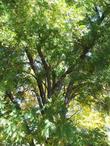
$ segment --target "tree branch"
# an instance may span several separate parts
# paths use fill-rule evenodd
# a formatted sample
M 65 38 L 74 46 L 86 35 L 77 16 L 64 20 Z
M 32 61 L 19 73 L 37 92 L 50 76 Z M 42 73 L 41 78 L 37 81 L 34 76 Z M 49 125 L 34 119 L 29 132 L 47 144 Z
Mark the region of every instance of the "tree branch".
M 42 83 L 41 79 L 38 77 L 37 70 L 36 66 L 34 65 L 34 61 L 31 54 L 28 49 L 25 49 L 25 51 L 29 60 L 30 64 L 31 67 L 34 72 L 34 73 L 36 77 L 37 82 L 40 93 L 40 95 L 42 99 L 43 104 L 47 103 L 46 102 L 45 94 Z
M 73 80 L 71 79 L 68 85 L 66 92 L 65 99 L 65 103 L 67 107 L 69 103 L 69 98 L 72 92 L 73 88 Z
M 51 78 L 50 67 L 46 61 L 43 53 L 41 49 L 38 49 L 38 53 L 40 57 L 46 73 L 47 82 L 48 90 L 48 98 L 50 98 L 51 92 Z
M 99 30 L 96 30 L 94 31 L 95 37 L 93 35 L 92 38 L 93 38 L 91 42 L 89 39 L 87 43 L 86 44 L 88 45 L 84 45 L 83 42 L 84 39 L 82 38 L 81 42 L 82 42 L 80 46 L 81 46 L 82 50 L 83 50 L 80 56 L 79 55 L 79 59 L 83 61 L 86 56 L 86 54 L 87 54 L 89 50 L 93 48 L 95 44 L 97 39 L 100 39 L 98 38 L 102 35 L 98 35 L 97 37 L 97 31 Z M 52 90 L 54 94 L 55 90 L 60 90 L 62 87 L 63 82 L 67 75 L 71 74 L 74 70 L 74 67 L 76 66 L 73 65 L 69 67 L 66 72 L 63 73 L 65 74 L 62 74 L 58 81 L 57 81 L 52 89 Z M 101 18 L 100 16 L 100 20 L 99 18 L 95 23 L 100 26 L 103 21 L 107 15 L 108 14 L 108 10 L 107 10 L 104 12 L 103 13 Z

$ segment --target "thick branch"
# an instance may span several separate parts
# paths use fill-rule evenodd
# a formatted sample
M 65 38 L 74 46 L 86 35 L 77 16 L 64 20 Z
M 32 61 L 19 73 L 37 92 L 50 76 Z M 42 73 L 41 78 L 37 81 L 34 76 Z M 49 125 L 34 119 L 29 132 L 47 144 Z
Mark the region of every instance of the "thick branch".
M 63 74 L 62 75 L 59 79 L 55 84 L 52 90 L 54 94 L 55 89 L 56 90 L 58 91 L 61 90 L 62 86 L 62 82 L 63 82 L 66 76 L 73 72 L 73 66 L 69 67 L 67 71 Z
M 71 95 L 73 88 L 73 80 L 71 79 L 68 85 L 65 97 L 65 103 L 68 107 L 69 101 L 69 99 Z
M 38 53 L 40 57 L 46 73 L 47 82 L 48 90 L 48 97 L 50 97 L 51 93 L 51 80 L 50 67 L 46 61 L 42 51 L 40 50 L 42 49 L 38 49 Z
M 16 109 L 21 110 L 20 106 L 19 105 L 15 99 L 14 98 L 13 93 L 12 95 L 11 91 L 6 91 L 5 95 L 6 93 L 6 97 L 7 95 L 8 97 L 13 104 L 15 105 Z
M 33 90 L 37 98 L 37 99 L 40 109 L 42 116 L 44 113 L 43 106 L 41 100 L 41 98 L 38 94 L 35 88 L 33 89 L 35 90 Z
M 28 50 L 29 49 L 26 49 L 26 53 L 30 63 L 30 65 L 32 69 L 33 70 L 36 77 L 37 82 L 40 93 L 40 95 L 42 99 L 43 104 L 45 104 L 46 103 L 45 94 L 42 83 L 41 79 L 36 76 L 38 76 L 37 71 L 37 69 L 35 65 L 34 66 L 34 61 L 31 54 Z

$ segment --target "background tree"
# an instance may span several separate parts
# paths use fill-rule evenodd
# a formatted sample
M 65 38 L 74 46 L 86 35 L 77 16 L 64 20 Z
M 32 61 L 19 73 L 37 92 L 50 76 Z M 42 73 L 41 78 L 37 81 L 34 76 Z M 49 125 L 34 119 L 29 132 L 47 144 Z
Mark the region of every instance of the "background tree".
M 1 139 L 2 143 L 14 145 L 21 145 L 23 144 L 33 146 L 37 144 L 64 146 L 70 145 L 79 146 L 92 145 L 96 146 L 103 145 L 109 145 L 106 140 L 106 135 L 104 130 L 105 126 L 105 122 L 104 121 L 107 114 L 109 115 L 109 105 L 110 101 L 109 92 L 109 87 L 110 79 L 109 75 L 110 69 L 109 65 L 110 61 L 109 37 L 110 31 L 110 6 L 109 1 L 106 0 L 102 2 L 101 0 L 96 1 L 92 0 L 67 1 L 63 0 L 20 0 L 16 1 L 8 0 L 0 0 L 0 64 L 0 76 L 1 80 L 0 85 L 1 96 L 0 101 L 1 105 Z M 92 119 L 97 117 L 101 118 L 91 129 L 91 125 L 84 126 L 85 118 L 82 117 L 86 115 L 86 121 L 88 116 L 89 116 L 95 115 Z

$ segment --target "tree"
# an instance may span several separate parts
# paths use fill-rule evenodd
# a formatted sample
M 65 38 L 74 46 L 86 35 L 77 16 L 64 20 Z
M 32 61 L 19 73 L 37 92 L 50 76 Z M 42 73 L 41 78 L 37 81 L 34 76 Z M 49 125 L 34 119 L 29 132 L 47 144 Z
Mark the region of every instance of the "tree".
M 110 17 L 110 6 L 109 1 L 105 0 L 104 1 L 98 0 L 97 2 L 93 0 L 77 1 L 53 0 L 22 0 L 14 1 L 1 0 L 0 13 L 1 11 L 0 22 L 0 70 L 1 70 L 0 75 L 1 80 L 0 84 L 1 98 L 1 121 L 2 128 L 1 139 L 9 144 L 18 145 L 26 144 L 32 146 L 38 144 L 36 143 L 53 146 L 57 145 L 61 146 L 72 145 L 78 145 L 82 146 L 87 145 L 107 145 L 104 133 L 101 132 L 100 127 L 96 128 L 93 130 L 89 130 L 81 128 L 79 129 L 73 117 L 77 116 L 77 110 L 80 112 L 80 108 L 73 109 L 72 116 L 68 115 L 69 108 L 78 107 L 76 102 L 84 107 L 87 105 L 96 111 L 109 114 L 109 104 L 110 100 L 108 92 L 110 80 L 109 73 L 110 69 L 109 65 L 110 61 L 109 37 L 110 31 L 109 21 Z M 94 139 L 94 135 L 98 135 L 98 139 Z

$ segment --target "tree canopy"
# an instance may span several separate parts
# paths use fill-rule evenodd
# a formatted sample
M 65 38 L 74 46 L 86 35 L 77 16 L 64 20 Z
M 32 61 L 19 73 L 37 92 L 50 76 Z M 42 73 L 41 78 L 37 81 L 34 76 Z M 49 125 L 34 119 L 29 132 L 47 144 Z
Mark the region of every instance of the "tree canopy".
M 19 145 L 34 146 L 38 144 L 48 146 L 109 146 L 109 142 L 107 138 L 106 126 L 110 124 L 109 114 L 110 112 L 110 55 L 110 4 L 109 0 L 39 0 L 0 0 L 0 132 L 0 137 L 1 145 L 12 145 L 17 146 Z

